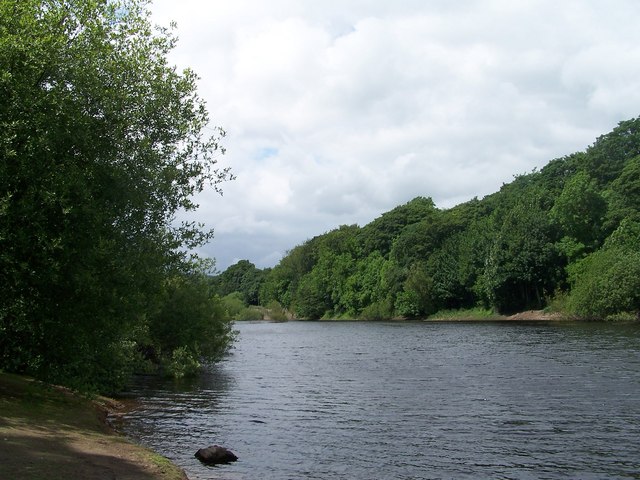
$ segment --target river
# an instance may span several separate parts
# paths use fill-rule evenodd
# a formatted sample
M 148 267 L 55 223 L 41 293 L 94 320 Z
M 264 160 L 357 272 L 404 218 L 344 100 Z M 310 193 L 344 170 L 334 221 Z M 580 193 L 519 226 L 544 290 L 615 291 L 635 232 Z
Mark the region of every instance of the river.
M 198 380 L 179 382 L 141 377 L 131 388 L 140 401 L 140 408 L 125 416 L 121 427 L 130 436 L 160 452 L 185 469 L 190 479 L 260 479 L 264 480 L 313 479 L 375 480 L 380 479 L 567 479 L 640 478 L 640 325 L 486 322 L 438 323 L 416 322 L 288 322 L 284 323 L 236 323 L 240 335 L 233 351 Z M 239 456 L 237 463 L 212 467 L 202 466 L 193 456 L 196 449 L 213 444 L 225 445 Z

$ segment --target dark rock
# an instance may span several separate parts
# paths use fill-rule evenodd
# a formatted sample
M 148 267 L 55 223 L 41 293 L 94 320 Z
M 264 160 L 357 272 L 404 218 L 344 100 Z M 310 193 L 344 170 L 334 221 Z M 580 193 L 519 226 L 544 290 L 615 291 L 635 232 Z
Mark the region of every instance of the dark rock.
M 195 457 L 203 463 L 209 465 L 224 464 L 236 461 L 238 458 L 233 452 L 223 447 L 216 445 L 215 445 L 200 449 L 195 453 Z

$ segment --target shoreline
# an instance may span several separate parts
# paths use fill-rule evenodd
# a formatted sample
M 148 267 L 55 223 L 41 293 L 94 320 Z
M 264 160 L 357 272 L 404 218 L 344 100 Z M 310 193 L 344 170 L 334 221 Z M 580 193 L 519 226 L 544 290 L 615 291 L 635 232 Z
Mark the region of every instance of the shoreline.
M 47 480 L 53 478 L 72 478 L 93 479 L 114 478 L 130 480 L 189 480 L 185 472 L 166 458 L 150 449 L 137 444 L 118 432 L 108 420 L 108 416 L 119 413 L 124 407 L 119 401 L 104 397 L 85 398 L 65 388 L 52 386 L 20 375 L 0 373 L 0 474 L 0 478 L 18 478 L 26 480 Z
M 274 320 L 267 317 L 261 319 L 243 320 L 235 320 L 239 323 L 263 322 L 274 323 L 285 323 L 289 321 L 330 322 L 424 322 L 528 322 L 585 322 L 589 320 L 568 316 L 559 312 L 546 312 L 543 310 L 529 310 L 509 315 L 497 314 L 491 314 L 484 316 L 479 315 L 473 312 L 469 313 L 465 310 L 448 312 L 444 315 L 435 314 L 429 317 L 418 317 L 412 318 L 400 317 L 373 319 L 351 318 L 323 318 L 310 320 L 310 319 L 292 317 L 285 320 Z
M 534 322 L 538 321 L 545 322 L 561 322 L 582 321 L 578 319 L 567 317 L 567 316 L 557 312 L 546 312 L 543 310 L 530 310 L 508 315 L 503 315 L 497 314 L 483 318 L 476 318 L 462 314 L 459 317 L 454 314 L 450 317 L 445 317 L 441 318 L 435 317 L 426 318 L 425 321 L 481 321 L 494 322 L 498 321 L 512 322 L 510 321 L 516 322 L 520 321 L 525 322 Z

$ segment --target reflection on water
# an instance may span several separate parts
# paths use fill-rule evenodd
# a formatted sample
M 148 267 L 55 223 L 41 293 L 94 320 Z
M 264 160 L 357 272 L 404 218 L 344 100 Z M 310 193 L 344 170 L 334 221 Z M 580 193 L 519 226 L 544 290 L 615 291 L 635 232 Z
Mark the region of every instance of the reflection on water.
M 238 323 L 239 341 L 229 356 L 200 379 L 182 383 L 143 377 L 131 388 L 141 399 L 141 408 L 125 416 L 122 427 L 129 435 L 163 453 L 185 469 L 191 479 L 341 479 L 492 478 L 640 478 L 640 327 L 596 324 L 424 323 L 291 322 L 278 324 Z M 212 468 L 200 465 L 193 455 L 198 448 L 215 443 L 228 447 L 240 457 L 237 463 Z

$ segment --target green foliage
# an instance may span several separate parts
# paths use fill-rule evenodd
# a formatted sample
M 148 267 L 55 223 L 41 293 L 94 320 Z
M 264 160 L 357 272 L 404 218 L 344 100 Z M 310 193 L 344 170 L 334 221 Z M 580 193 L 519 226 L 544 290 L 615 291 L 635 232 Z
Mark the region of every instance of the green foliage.
M 589 318 L 605 318 L 628 312 L 640 313 L 640 223 L 630 219 L 625 219 L 606 241 L 603 248 L 593 253 L 582 260 L 571 265 L 569 269 L 572 287 L 569 299 L 569 309 L 575 314 Z
M 488 297 L 493 307 L 500 311 L 512 312 L 523 309 L 543 307 L 543 298 L 548 292 L 553 291 L 560 273 L 559 268 L 561 264 L 554 243 L 553 234 L 548 215 L 541 206 L 539 196 L 531 194 L 520 198 L 507 214 L 489 252 L 484 274 Z
M 178 350 L 188 352 L 193 358 L 214 361 L 219 359 L 225 352 L 233 337 L 231 323 L 224 309 L 222 301 L 213 293 L 203 272 L 197 270 L 171 276 L 165 282 L 161 306 L 155 315 L 151 316 L 149 323 L 149 336 L 152 346 L 163 358 L 168 357 L 173 358 L 174 352 Z
M 234 320 L 239 321 L 256 320 L 260 320 L 264 317 L 261 309 L 255 306 L 248 306 L 243 299 L 242 293 L 238 292 L 234 292 L 227 295 L 221 299 L 223 307 L 225 310 L 227 315 Z
M 640 117 L 623 121 L 611 132 L 598 138 L 594 144 L 587 151 L 584 160 L 584 165 L 586 170 L 592 178 L 596 179 L 601 187 L 604 188 L 621 174 L 627 162 L 640 154 Z
M 166 359 L 163 363 L 166 375 L 177 379 L 190 376 L 194 376 L 200 369 L 201 365 L 196 354 L 188 348 L 184 346 L 181 346 L 172 351 L 170 358 Z
M 418 197 L 404 205 L 399 206 L 390 211 L 385 213 L 362 229 L 361 238 L 365 252 L 370 253 L 377 251 L 385 257 L 390 251 L 393 243 L 400 233 L 403 230 L 409 225 L 422 221 L 436 213 L 437 210 L 431 198 Z
M 382 256 L 377 250 L 366 257 L 357 260 L 352 272 L 346 280 L 339 304 L 340 310 L 352 318 L 374 316 L 385 310 L 380 308 L 381 305 L 386 305 L 386 303 L 381 301 L 385 299 L 387 292 L 383 285 L 383 275 L 387 261 Z M 386 314 L 388 316 L 392 313 L 390 309 Z M 374 309 L 369 309 L 372 305 Z M 368 309 L 368 313 L 364 311 Z
M 229 316 L 233 318 L 240 314 L 246 307 L 242 294 L 239 292 L 234 292 L 225 296 L 221 299 L 223 306 Z
M 313 245 L 312 241 L 308 241 L 303 244 L 294 248 L 282 259 L 278 265 L 268 272 L 267 277 L 261 286 L 259 296 L 261 305 L 266 305 L 275 300 L 285 307 L 291 309 L 298 286 L 302 277 L 312 269 L 314 264 Z
M 429 316 L 429 320 L 456 320 L 460 321 L 475 320 L 491 320 L 501 318 L 492 310 L 479 307 L 474 307 L 476 308 L 448 310 L 441 310 Z
M 624 310 L 637 311 L 640 307 L 635 302 L 636 245 L 640 245 L 640 118 L 622 122 L 611 133 L 602 136 L 587 150 L 553 160 L 541 170 L 517 176 L 497 192 L 480 200 L 474 199 L 447 210 L 438 210 L 429 198 L 419 197 L 382 215 L 364 227 L 345 226 L 314 238 L 295 248 L 264 278 L 261 287 L 261 303 L 277 300 L 299 318 L 359 318 L 424 317 L 439 311 L 504 312 L 538 308 L 569 309 L 589 317 L 619 315 Z M 625 257 L 616 261 L 614 250 Z
M 616 180 L 612 182 L 607 192 L 609 199 L 608 225 L 609 229 L 613 230 L 626 218 L 630 218 L 640 220 L 640 156 L 637 156 L 626 163 L 620 175 Z
M 577 315 L 588 318 L 601 319 L 623 312 L 640 312 L 640 252 L 617 247 L 612 247 L 595 252 L 579 262 L 571 269 L 572 277 L 572 287 L 569 308 Z
M 266 307 L 267 309 L 269 319 L 273 321 L 280 322 L 286 321 L 288 319 L 286 313 L 286 312 L 283 308 L 278 302 L 274 300 L 269 303 Z
M 400 315 L 409 316 L 427 315 L 437 310 L 436 305 L 435 283 L 432 277 L 427 270 L 426 265 L 419 263 L 415 263 L 411 265 L 407 278 L 404 283 L 404 289 L 398 296 L 396 300 L 396 310 Z
M 245 308 L 234 317 L 234 320 L 241 321 L 252 321 L 263 320 L 265 317 L 265 311 L 264 307 L 256 306 L 249 306 Z
M 325 281 L 320 270 L 314 270 L 302 278 L 296 292 L 293 304 L 293 308 L 299 318 L 304 318 L 312 320 L 316 320 L 322 318 L 327 311 L 331 310 L 331 305 L 330 295 L 328 291 L 330 287 Z
M 640 251 L 640 218 L 633 216 L 624 219 L 613 233 L 606 239 L 604 247 L 607 248 L 619 248 L 631 251 Z
M 387 299 L 376 301 L 364 307 L 360 313 L 359 318 L 365 320 L 383 320 L 388 319 L 392 317 L 394 312 L 393 305 Z
M 601 231 L 607 208 L 606 202 L 599 191 L 595 182 L 586 172 L 578 172 L 567 182 L 562 192 L 555 202 L 550 214 L 552 219 L 558 223 L 562 232 L 567 239 L 565 243 L 565 252 L 570 259 L 576 258 L 580 253 L 593 251 L 601 240 Z
M 96 389 L 115 389 L 130 370 L 137 342 L 147 334 L 154 334 L 149 322 L 158 310 L 167 310 L 165 300 L 174 272 L 191 268 L 185 250 L 207 241 L 212 234 L 191 223 L 174 224 L 175 213 L 196 209 L 190 198 L 210 184 L 215 188 L 230 175 L 216 167 L 221 129 L 211 138 L 205 131 L 209 116 L 196 91 L 196 75 L 188 70 L 180 73 L 166 62 L 176 40 L 167 29 L 153 29 L 145 0 L 97 1 L 89 0 L 45 2 L 34 0 L 1 0 L 0 5 L 0 290 L 0 367 L 30 374 L 54 382 Z
M 235 292 L 241 293 L 242 301 L 247 305 L 258 305 L 260 287 L 268 270 L 260 270 L 252 263 L 247 260 L 242 260 L 229 267 L 222 273 L 212 278 L 212 283 L 217 293 L 221 296 L 225 296 Z

